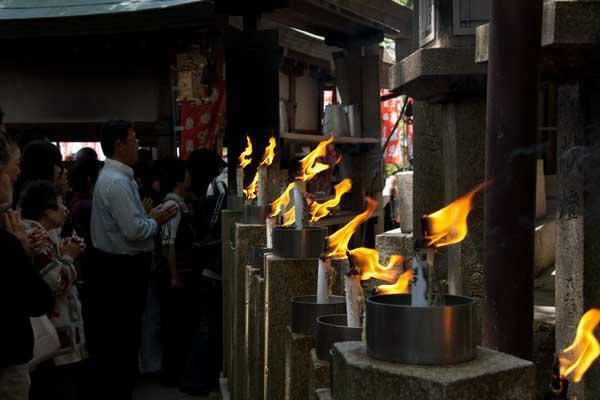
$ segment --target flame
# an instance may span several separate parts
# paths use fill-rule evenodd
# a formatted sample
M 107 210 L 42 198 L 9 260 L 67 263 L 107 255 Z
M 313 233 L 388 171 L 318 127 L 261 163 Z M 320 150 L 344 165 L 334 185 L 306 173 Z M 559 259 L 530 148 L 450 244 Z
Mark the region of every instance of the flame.
M 252 181 L 248 186 L 247 188 L 242 190 L 247 200 L 252 200 L 256 198 L 257 197 L 258 187 L 258 171 L 257 171 Z
M 269 217 L 274 217 L 280 214 L 284 208 L 288 206 L 291 200 L 290 193 L 294 187 L 294 183 L 290 183 L 281 195 L 281 196 L 272 202 L 271 207 L 271 212 Z
M 413 272 L 411 268 L 400 275 L 395 284 L 389 285 L 380 285 L 376 287 L 378 294 L 405 294 L 409 293 L 409 286 L 411 281 L 413 277 Z
M 274 137 L 269 138 L 269 143 L 265 149 L 262 161 L 260 163 L 261 166 L 267 166 L 271 165 L 275 156 L 276 141 Z
M 445 207 L 425 217 L 427 228 L 425 239 L 427 240 L 427 246 L 440 247 L 446 246 L 461 242 L 466 236 L 468 232 L 467 219 L 470 212 L 473 208 L 473 199 L 476 193 L 482 189 L 488 184 L 482 183 L 476 187 L 469 193 L 457 199 Z
M 252 156 L 253 149 L 252 147 L 252 143 L 249 136 L 247 136 L 247 146 L 245 150 L 240 154 L 239 159 L 239 167 L 244 168 L 250 164 L 252 160 L 251 156 Z
M 293 206 L 287 211 L 283 214 L 283 222 L 281 226 L 283 227 L 287 227 L 292 226 L 295 222 L 295 207 Z
M 334 138 L 332 137 L 324 141 L 320 142 L 316 148 L 300 161 L 301 170 L 299 175 L 295 180 L 308 181 L 313 178 L 318 174 L 328 169 L 329 165 L 317 162 L 317 158 L 326 156 L 326 149 L 329 144 L 333 143 Z
M 574 382 L 580 382 L 587 370 L 600 354 L 600 345 L 593 332 L 600 322 L 600 308 L 595 308 L 586 312 L 579 322 L 575 339 L 573 343 L 559 354 L 560 372 L 561 377 L 565 378 L 572 374 Z
M 395 255 L 391 256 L 387 266 L 383 266 L 379 264 L 379 253 L 377 250 L 368 248 L 359 248 L 350 250 L 351 257 L 361 274 L 361 280 L 377 279 L 395 283 L 398 275 L 398 271 L 394 267 L 403 261 L 403 257 L 399 255 Z
M 345 179 L 338 183 L 335 187 L 335 196 L 331 199 L 323 203 L 311 202 L 309 209 L 310 218 L 309 222 L 316 222 L 331 213 L 331 209 L 337 206 L 340 202 L 343 195 L 351 190 L 352 186 L 352 181 L 349 179 Z
M 329 253 L 325 256 L 334 257 L 341 259 L 347 258 L 346 252 L 348 248 L 349 241 L 353 235 L 358 229 L 360 225 L 369 219 L 377 207 L 377 203 L 369 197 L 366 198 L 367 204 L 367 208 L 365 211 L 354 218 L 342 228 L 328 237 L 328 245 Z

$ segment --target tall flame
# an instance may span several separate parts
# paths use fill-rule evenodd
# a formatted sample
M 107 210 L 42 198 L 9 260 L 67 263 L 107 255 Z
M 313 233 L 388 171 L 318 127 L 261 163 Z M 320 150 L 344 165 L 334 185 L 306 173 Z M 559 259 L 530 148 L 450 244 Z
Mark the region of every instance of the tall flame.
M 243 192 L 247 200 L 252 200 L 256 198 L 257 197 L 258 187 L 258 171 L 257 171 L 252 181 L 245 190 L 243 188 Z
M 380 294 L 405 294 L 409 293 L 409 289 L 410 283 L 413 277 L 413 272 L 411 268 L 400 275 L 395 284 L 389 285 L 381 285 L 377 286 L 377 292 Z
M 252 160 L 251 156 L 252 156 L 253 149 L 252 147 L 252 143 L 249 136 L 247 136 L 247 146 L 244 151 L 240 154 L 239 159 L 239 167 L 244 168 L 250 164 Z
M 340 202 L 343 195 L 351 190 L 352 186 L 352 181 L 349 179 L 345 179 L 338 183 L 335 187 L 335 196 L 331 199 L 323 203 L 319 203 L 315 202 L 311 203 L 309 209 L 310 218 L 309 222 L 316 222 L 331 213 L 331 209 L 337 206 Z
M 426 233 L 427 246 L 440 247 L 446 246 L 461 242 L 466 236 L 468 232 L 467 219 L 470 212 L 473 208 L 473 199 L 475 195 L 487 185 L 485 183 L 480 184 L 467 194 L 457 199 L 445 207 L 425 217 L 425 222 L 427 226 Z
M 276 141 L 274 137 L 271 137 L 267 146 L 265 149 L 262 161 L 260 163 L 261 166 L 267 166 L 271 165 L 275 156 Z
M 291 207 L 290 209 L 283 214 L 283 220 L 282 227 L 287 227 L 291 226 L 296 223 L 295 222 L 295 207 Z
M 395 282 L 398 276 L 398 271 L 394 267 L 403 261 L 403 257 L 399 255 L 395 255 L 391 256 L 387 266 L 379 265 L 379 253 L 377 250 L 368 248 L 358 248 L 356 249 L 350 250 L 350 255 L 361 274 L 361 280 L 376 279 L 391 282 Z
M 277 199 L 272 202 L 271 209 L 270 217 L 274 217 L 280 214 L 284 208 L 288 206 L 291 200 L 290 194 L 294 187 L 294 183 L 290 183 L 281 195 Z
M 580 382 L 588 369 L 600 354 L 600 345 L 593 332 L 600 322 L 600 309 L 594 308 L 586 312 L 579 322 L 575 339 L 573 343 L 559 354 L 560 371 L 561 377 L 566 378 L 573 374 L 573 382 Z
M 334 138 L 332 137 L 328 139 L 319 143 L 316 148 L 300 161 L 301 170 L 300 171 L 300 175 L 295 180 L 308 181 L 314 178 L 318 174 L 328 169 L 329 165 L 315 161 L 320 157 L 326 156 L 326 152 L 327 146 L 334 142 Z
M 377 207 L 377 203 L 369 197 L 366 198 L 367 204 L 367 208 L 365 211 L 354 218 L 342 228 L 328 237 L 328 248 L 329 252 L 326 256 L 330 257 L 335 257 L 341 259 L 347 258 L 346 252 L 348 249 L 348 245 L 351 238 L 358 229 L 360 225 L 369 219 Z

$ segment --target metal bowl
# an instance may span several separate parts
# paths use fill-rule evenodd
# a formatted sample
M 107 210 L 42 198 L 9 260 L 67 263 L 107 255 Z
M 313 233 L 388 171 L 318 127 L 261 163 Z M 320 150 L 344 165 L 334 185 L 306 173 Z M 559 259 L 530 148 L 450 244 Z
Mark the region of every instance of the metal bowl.
M 324 241 L 327 234 L 327 229 L 320 227 L 309 227 L 302 229 L 276 227 L 273 231 L 273 254 L 282 258 L 317 258 L 322 254 L 324 247 Z
M 270 205 L 261 206 L 255 205 L 249 205 L 247 204 L 243 206 L 244 214 L 244 223 L 249 224 L 255 224 L 264 225 L 268 216 L 270 212 Z
M 339 314 L 345 312 L 345 296 L 330 296 L 329 303 L 318 304 L 316 295 L 297 296 L 291 299 L 291 327 L 293 332 L 306 335 L 315 336 L 317 327 L 317 318 L 324 315 L 335 314 Z
M 444 306 L 416 307 L 411 306 L 411 296 L 404 294 L 378 295 L 367 298 L 366 315 L 367 354 L 376 359 L 407 364 L 436 365 L 454 364 L 474 359 L 476 355 L 476 344 L 474 338 L 475 300 L 467 297 L 448 295 L 444 295 Z
M 360 341 L 362 337 L 362 328 L 351 328 L 347 326 L 347 314 L 335 314 L 333 315 L 327 315 L 317 318 L 316 349 L 317 356 L 320 360 L 329 361 L 330 350 L 333 344 L 338 342 L 353 341 Z

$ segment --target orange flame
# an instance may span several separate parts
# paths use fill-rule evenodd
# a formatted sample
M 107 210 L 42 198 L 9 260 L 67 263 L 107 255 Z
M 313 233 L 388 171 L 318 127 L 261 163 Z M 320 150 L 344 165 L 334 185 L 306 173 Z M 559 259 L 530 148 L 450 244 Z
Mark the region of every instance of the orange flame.
M 337 206 L 340 202 L 343 195 L 351 190 L 352 186 L 352 181 L 349 179 L 345 179 L 338 183 L 335 187 L 335 196 L 331 199 L 323 203 L 311 202 L 309 209 L 310 218 L 309 222 L 316 222 L 331 213 L 331 209 Z
M 247 136 L 247 146 L 245 150 L 240 154 L 239 159 L 239 167 L 244 168 L 250 164 L 252 160 L 251 156 L 252 156 L 253 149 L 252 147 L 252 143 L 249 136 Z
M 276 141 L 274 137 L 269 138 L 269 143 L 265 149 L 264 153 L 263 158 L 260 164 L 262 166 L 267 166 L 271 165 L 275 156 Z
M 291 226 L 296 223 L 295 222 L 295 207 L 293 206 L 287 211 L 283 214 L 283 222 L 281 226 L 283 227 L 287 227 Z
M 377 286 L 377 292 L 380 294 L 405 294 L 409 293 L 409 286 L 411 281 L 413 277 L 413 272 L 411 268 L 400 275 L 395 284 L 389 285 L 381 285 Z
M 326 150 L 328 145 L 334 142 L 333 136 L 325 141 L 320 142 L 316 148 L 300 161 L 301 170 L 299 175 L 295 180 L 308 181 L 313 178 L 318 174 L 328 169 L 329 165 L 315 161 L 320 157 L 326 156 Z
M 565 378 L 573 374 L 573 382 L 580 382 L 586 372 L 595 360 L 600 354 L 600 345 L 593 332 L 600 322 L 600 309 L 596 308 L 586 312 L 579 322 L 575 339 L 573 343 L 559 354 L 560 371 L 561 377 Z
M 368 248 L 358 248 L 349 251 L 352 259 L 361 274 L 361 280 L 377 279 L 391 282 L 395 282 L 398 276 L 398 271 L 394 267 L 403 261 L 403 257 L 399 255 L 395 255 L 391 256 L 387 266 L 379 265 L 379 253 L 377 250 Z
M 252 181 L 248 186 L 247 188 L 242 190 L 247 200 L 252 200 L 256 198 L 257 197 L 258 187 L 258 171 L 257 171 Z
M 445 207 L 425 217 L 427 228 L 426 236 L 427 246 L 440 247 L 446 246 L 461 242 L 466 236 L 468 232 L 467 219 L 470 212 L 473 208 L 473 199 L 476 193 L 485 187 L 487 183 L 482 183 L 476 187 L 469 193 L 457 199 Z
M 290 183 L 281 195 L 281 196 L 272 202 L 271 209 L 270 217 L 274 217 L 280 214 L 284 208 L 288 206 L 291 200 L 290 193 L 294 187 L 294 183 Z
M 347 258 L 346 252 L 348 248 L 349 241 L 353 235 L 358 229 L 360 225 L 369 219 L 377 207 L 377 203 L 369 197 L 366 198 L 367 204 L 367 208 L 365 211 L 354 218 L 342 228 L 328 237 L 328 246 L 329 252 L 326 256 L 330 257 L 335 257 L 341 259 Z

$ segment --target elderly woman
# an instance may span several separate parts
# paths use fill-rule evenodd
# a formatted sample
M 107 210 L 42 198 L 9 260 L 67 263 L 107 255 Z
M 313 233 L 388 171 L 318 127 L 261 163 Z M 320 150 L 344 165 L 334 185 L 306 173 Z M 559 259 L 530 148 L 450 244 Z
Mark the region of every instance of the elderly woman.
M 82 378 L 82 361 L 87 358 L 87 354 L 80 300 L 76 286 L 77 278 L 77 270 L 73 262 L 81 255 L 85 248 L 83 240 L 77 237 L 70 237 L 59 242 L 53 241 L 45 252 L 34 256 L 34 265 L 38 267 L 43 279 L 53 291 L 55 296 L 55 306 L 48 316 L 57 331 L 61 344 L 61 350 L 51 362 L 38 368 L 32 378 L 32 398 L 49 398 L 72 399 L 82 398 L 79 390 Z M 67 217 L 67 212 L 59 190 L 52 181 L 34 181 L 25 186 L 20 196 L 21 214 L 29 229 L 39 228 L 47 232 L 62 227 Z

